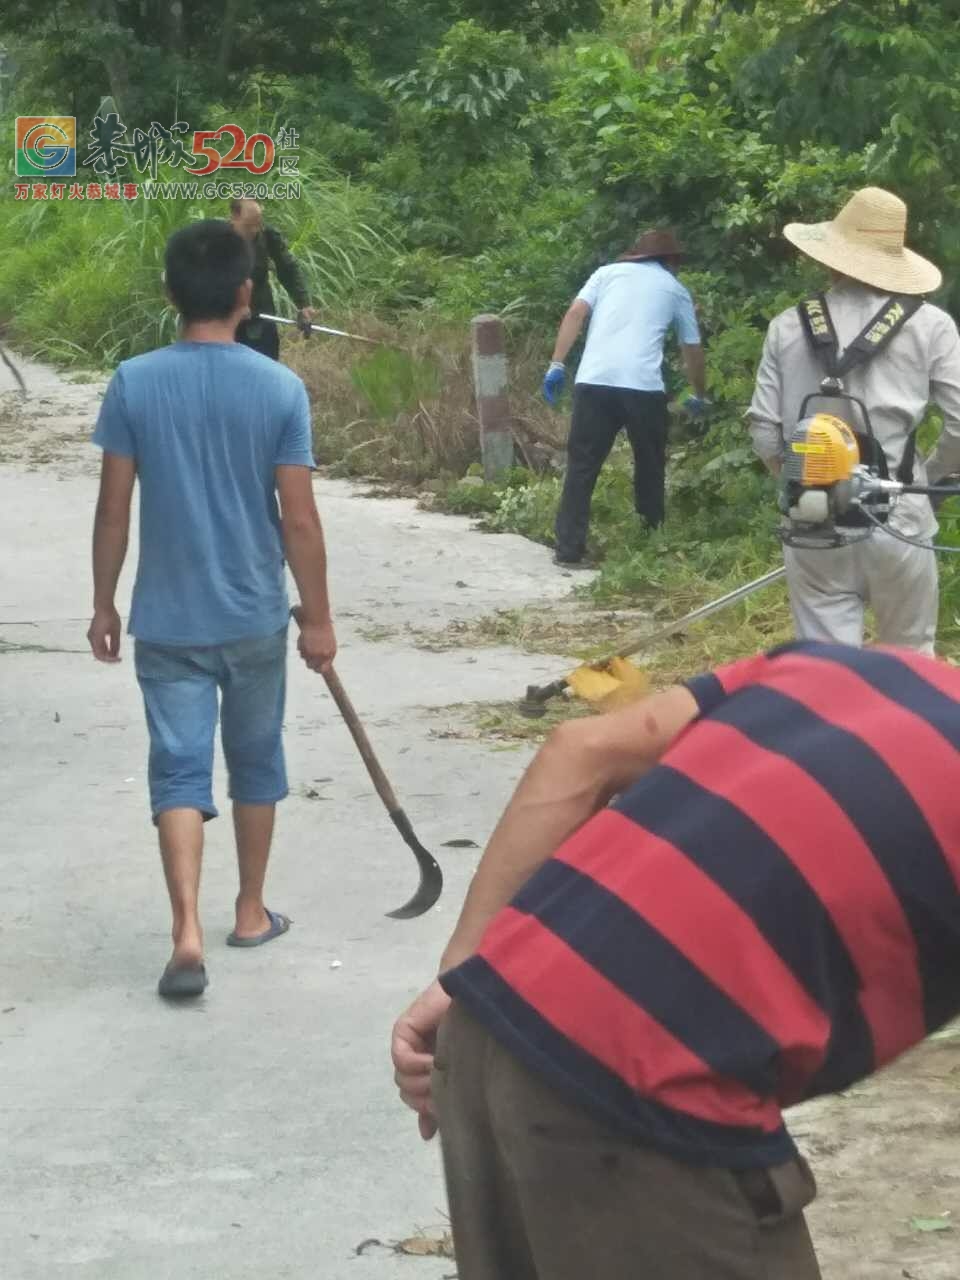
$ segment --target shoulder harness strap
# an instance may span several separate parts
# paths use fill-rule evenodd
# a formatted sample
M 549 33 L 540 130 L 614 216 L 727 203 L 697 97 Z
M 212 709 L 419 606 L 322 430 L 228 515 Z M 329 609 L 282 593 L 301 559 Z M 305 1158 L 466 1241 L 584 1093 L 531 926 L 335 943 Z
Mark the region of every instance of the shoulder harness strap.
M 852 369 L 868 362 L 885 349 L 897 334 L 923 304 L 923 298 L 897 295 L 889 298 L 856 338 L 851 342 L 838 362 L 838 376 L 842 376 Z
M 922 305 L 924 300 L 918 296 L 895 295 L 887 299 L 861 332 L 839 357 L 839 339 L 828 308 L 825 295 L 821 293 L 800 303 L 797 310 L 809 344 L 822 362 L 828 378 L 840 380 L 852 370 L 867 363 L 884 350 Z M 917 446 L 916 431 L 910 434 L 897 474 L 898 481 L 912 483 Z
M 882 351 L 923 304 L 923 299 L 915 296 L 896 295 L 887 299 L 861 332 L 849 345 L 840 358 L 838 336 L 826 302 L 825 295 L 821 293 L 800 303 L 798 309 L 800 320 L 810 345 L 823 362 L 829 377 L 841 377 L 854 368 L 866 363 Z
M 808 341 L 816 354 L 821 360 L 829 377 L 838 377 L 838 362 L 839 340 L 826 301 L 825 295 L 821 293 L 802 302 L 797 306 L 800 320 Z

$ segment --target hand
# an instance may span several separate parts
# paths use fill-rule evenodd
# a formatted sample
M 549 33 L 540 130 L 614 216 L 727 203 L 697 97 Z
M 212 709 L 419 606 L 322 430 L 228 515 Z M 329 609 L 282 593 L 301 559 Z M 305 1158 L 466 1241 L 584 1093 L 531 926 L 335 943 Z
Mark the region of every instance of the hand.
M 310 334 L 310 324 L 314 321 L 316 313 L 314 308 L 308 306 L 298 310 L 296 317 L 296 323 L 305 336 Z
M 98 661 L 106 663 L 120 663 L 120 648 L 122 629 L 122 620 L 114 606 L 96 609 L 87 634 L 93 655 Z
M 712 404 L 707 398 L 694 395 L 690 395 L 684 401 L 682 405 L 691 418 L 698 419 L 704 417 L 712 406 Z
M 329 672 L 337 652 L 337 643 L 332 622 L 328 620 L 324 623 L 316 624 L 301 621 L 298 650 L 306 665 L 312 670 L 324 675 Z
M 433 1068 L 437 1029 L 449 1008 L 451 1001 L 436 980 L 414 1002 L 395 1024 L 391 1042 L 391 1056 L 395 1071 L 395 1080 L 402 1101 L 417 1113 L 421 1137 L 427 1142 L 436 1134 L 438 1126 L 431 1093 L 431 1073 Z
M 542 390 L 543 395 L 548 404 L 555 405 L 560 394 L 564 388 L 566 377 L 566 371 L 562 362 L 552 361 L 543 379 Z

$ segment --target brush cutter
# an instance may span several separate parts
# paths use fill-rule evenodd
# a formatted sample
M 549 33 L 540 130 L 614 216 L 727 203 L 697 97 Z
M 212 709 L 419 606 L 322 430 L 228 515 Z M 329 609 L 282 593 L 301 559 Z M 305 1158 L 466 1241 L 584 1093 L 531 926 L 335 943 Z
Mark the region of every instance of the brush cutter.
M 420 871 L 420 883 L 412 898 L 402 907 L 386 914 L 395 919 L 413 919 L 423 914 L 435 905 L 442 891 L 443 879 L 441 868 L 429 851 L 420 843 L 377 758 L 358 715 L 332 666 L 324 675 L 327 686 L 356 745 L 376 791 L 401 837 L 414 854 Z M 302 621 L 302 610 L 298 605 L 290 611 L 299 626 Z
M 596 663 L 582 665 L 561 679 L 544 686 L 528 686 L 526 694 L 519 704 L 520 713 L 533 718 L 544 716 L 547 702 L 569 690 L 577 697 L 606 711 L 635 701 L 647 692 L 650 678 L 627 660 L 632 656 L 653 647 L 692 624 L 724 609 L 785 577 L 786 569 L 781 566 L 668 624 L 653 633 L 633 637 L 617 654 Z
M 359 335 L 312 323 L 303 323 L 299 321 L 268 314 L 260 314 L 256 318 L 275 323 L 294 327 L 306 334 L 313 332 L 321 333 L 330 336 L 337 336 L 377 346 L 387 345 L 378 340 Z

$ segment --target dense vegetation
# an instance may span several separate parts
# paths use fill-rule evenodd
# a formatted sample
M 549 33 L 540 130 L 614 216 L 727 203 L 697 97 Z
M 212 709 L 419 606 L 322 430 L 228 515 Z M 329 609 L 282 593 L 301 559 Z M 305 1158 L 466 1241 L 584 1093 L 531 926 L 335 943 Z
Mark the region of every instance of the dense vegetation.
M 533 463 L 562 441 L 563 419 L 540 406 L 535 390 L 560 312 L 583 277 L 652 224 L 673 224 L 692 250 L 684 278 L 696 295 L 709 347 L 710 392 L 718 407 L 706 439 L 676 434 L 669 527 L 643 539 L 630 513 L 627 477 L 612 469 L 598 492 L 597 549 L 608 557 L 597 592 L 606 599 L 662 587 L 678 608 L 775 562 L 771 487 L 746 448 L 742 420 L 766 320 L 816 280 L 778 236 L 785 221 L 829 216 L 850 190 L 869 181 L 899 191 L 912 207 L 912 243 L 944 268 L 943 306 L 960 308 L 960 22 L 960 0 L 660 0 L 534 0 L 518 7 L 501 0 L 401 0 L 374 10 L 357 0 L 166 3 L 7 0 L 4 35 L 14 67 L 4 112 L 69 111 L 88 121 L 108 93 L 131 123 L 183 119 L 199 129 L 234 119 L 248 127 L 296 126 L 302 134 L 303 199 L 269 209 L 307 265 L 324 318 L 365 325 L 403 350 L 369 357 L 346 345 L 313 345 L 293 355 L 315 394 L 320 455 L 344 471 L 421 481 L 460 475 L 477 454 L 463 346 L 466 320 L 477 311 L 499 310 L 509 321 L 519 429 Z M 92 205 L 12 203 L 7 183 L 1 206 L 0 312 L 20 342 L 62 358 L 107 364 L 165 338 L 171 320 L 157 300 L 161 245 L 175 222 L 211 213 L 208 204 Z M 483 510 L 493 526 L 548 538 L 557 480 L 514 476 L 500 492 L 457 486 L 445 500 L 461 510 Z M 960 588 L 947 565 L 944 622 L 952 629 Z

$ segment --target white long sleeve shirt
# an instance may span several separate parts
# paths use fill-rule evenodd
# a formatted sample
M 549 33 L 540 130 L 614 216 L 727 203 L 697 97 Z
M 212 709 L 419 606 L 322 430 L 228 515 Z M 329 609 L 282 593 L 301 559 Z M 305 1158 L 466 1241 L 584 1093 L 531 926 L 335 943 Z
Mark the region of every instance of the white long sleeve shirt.
M 943 476 L 960 471 L 960 335 L 952 318 L 940 308 L 925 302 L 879 355 L 844 376 L 845 391 L 863 401 L 869 411 L 874 433 L 885 453 L 892 476 L 896 474 L 912 431 L 920 424 L 930 403 L 939 406 L 945 419 L 939 442 L 925 464 L 919 455 L 913 471 L 916 483 L 935 482 Z M 817 391 L 826 371 L 810 346 L 795 307 L 778 315 L 769 325 L 748 416 L 754 448 L 763 461 L 783 459 L 785 444 L 797 423 L 805 396 Z M 843 281 L 826 293 L 827 301 L 842 351 L 875 316 L 888 295 L 852 281 Z M 900 499 L 890 517 L 895 529 L 909 536 L 929 537 L 937 529 L 928 498 L 911 494 Z M 811 409 L 844 413 L 843 405 L 818 398 Z

